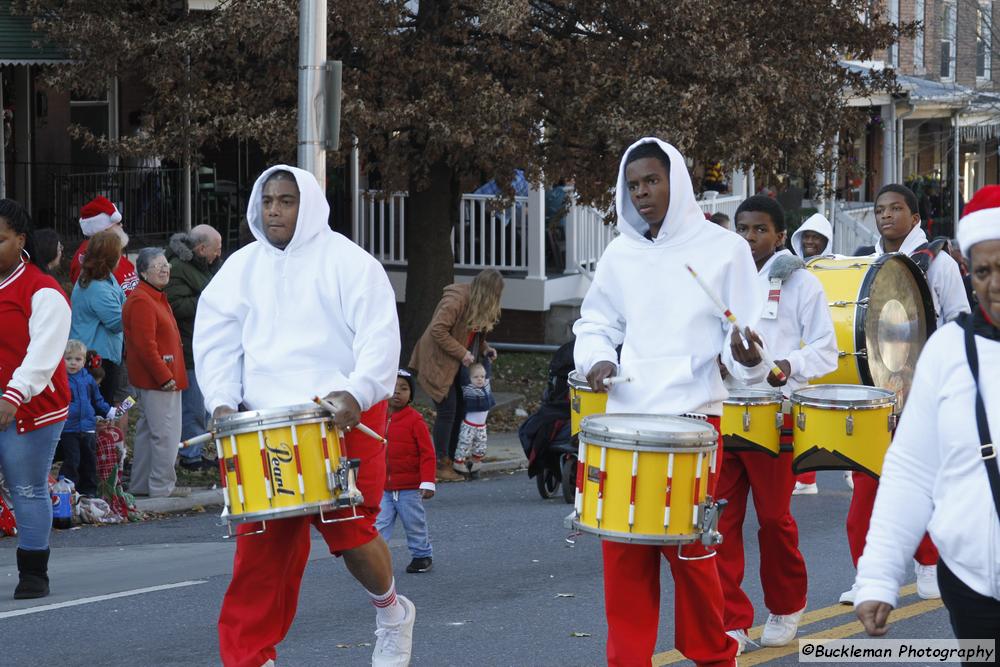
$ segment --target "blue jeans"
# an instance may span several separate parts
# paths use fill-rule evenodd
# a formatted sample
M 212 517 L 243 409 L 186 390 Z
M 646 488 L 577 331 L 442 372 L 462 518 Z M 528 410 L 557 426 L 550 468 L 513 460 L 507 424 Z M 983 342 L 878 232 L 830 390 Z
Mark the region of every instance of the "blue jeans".
M 186 371 L 188 382 L 188 388 L 182 391 L 182 422 L 181 439 L 185 440 L 208 432 L 207 424 L 208 414 L 205 408 L 203 395 L 196 378 L 195 369 L 189 367 Z M 191 461 L 198 461 L 202 456 L 203 444 L 197 444 L 180 450 L 179 454 L 181 458 Z
M 396 517 L 400 517 L 406 537 L 408 547 L 413 558 L 432 557 L 432 547 L 429 539 L 425 511 L 419 490 L 384 491 L 375 527 L 387 543 L 392 534 Z
M 18 547 L 24 550 L 38 551 L 47 549 L 49 545 L 49 536 L 52 526 L 52 502 L 48 482 L 48 476 L 56 446 L 59 440 L 65 422 L 60 422 L 30 432 L 19 434 L 13 425 L 0 432 L 0 465 L 13 501 L 18 530 Z

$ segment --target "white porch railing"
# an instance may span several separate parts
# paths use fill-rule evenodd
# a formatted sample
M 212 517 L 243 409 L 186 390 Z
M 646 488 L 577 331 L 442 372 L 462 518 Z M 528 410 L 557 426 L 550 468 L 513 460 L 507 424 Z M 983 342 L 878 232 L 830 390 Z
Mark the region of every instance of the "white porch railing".
M 510 271 L 523 271 L 528 269 L 528 197 L 515 197 L 510 207 L 496 208 L 497 198 L 492 195 L 464 194 L 461 201 L 458 229 L 452 231 L 452 244 L 456 268 L 469 269 L 493 268 Z
M 732 225 L 734 221 L 736 210 L 745 198 L 737 195 L 709 198 L 701 200 L 698 203 L 703 212 L 710 214 L 721 212 L 727 215 L 730 219 Z
M 833 219 L 834 237 L 833 250 L 836 254 L 853 255 L 858 247 L 874 245 L 878 241 L 879 235 L 876 229 L 873 203 L 859 203 L 845 206 L 842 202 L 836 202 Z
M 596 265 L 607 246 L 617 234 L 616 226 L 605 224 L 603 213 L 592 207 L 573 205 L 569 210 L 566 220 L 566 273 L 581 273 L 590 278 L 596 269 Z

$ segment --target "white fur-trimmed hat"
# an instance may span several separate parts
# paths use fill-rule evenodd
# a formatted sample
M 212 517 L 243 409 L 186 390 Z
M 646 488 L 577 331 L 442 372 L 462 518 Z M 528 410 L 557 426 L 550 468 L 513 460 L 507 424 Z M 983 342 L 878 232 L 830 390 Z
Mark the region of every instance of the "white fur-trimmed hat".
M 958 241 L 964 256 L 968 258 L 972 247 L 977 243 L 988 240 L 1000 240 L 1000 185 L 989 185 L 978 190 L 964 208 L 964 213 L 959 223 L 957 234 Z
M 86 204 L 81 208 L 79 221 L 83 235 L 90 237 L 109 228 L 122 220 L 121 214 L 115 205 L 109 200 L 102 196 L 98 196 Z

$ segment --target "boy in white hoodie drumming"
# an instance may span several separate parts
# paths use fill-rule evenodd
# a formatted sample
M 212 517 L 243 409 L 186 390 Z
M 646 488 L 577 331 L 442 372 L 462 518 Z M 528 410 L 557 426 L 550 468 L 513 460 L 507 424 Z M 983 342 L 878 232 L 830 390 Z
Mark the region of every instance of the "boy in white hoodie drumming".
M 745 241 L 713 224 L 707 224 L 696 202 L 683 157 L 673 146 L 654 138 L 644 138 L 629 147 L 620 164 L 616 193 L 619 235 L 609 245 L 601 259 L 574 328 L 576 370 L 585 373 L 593 391 L 604 391 L 603 380 L 619 373 L 616 347 L 622 344 L 621 369 L 633 382 L 617 384 L 609 395 L 607 412 L 670 415 L 701 413 L 718 429 L 723 400 L 727 395 L 716 361 L 727 340 L 728 321 L 685 270 L 688 262 L 721 297 L 741 321 L 753 325 L 761 307 L 752 259 Z M 715 558 L 682 560 L 676 547 L 620 543 L 606 540 L 602 542 L 606 610 L 608 626 L 607 658 L 610 665 L 649 665 L 656 643 L 660 593 L 659 572 L 661 555 L 668 560 L 675 583 L 675 643 L 680 652 L 701 666 L 733 666 L 738 644 L 723 631 L 723 600 Z M 705 555 L 705 548 L 699 544 L 684 547 L 685 557 Z
M 394 293 L 380 264 L 363 250 L 328 227 L 329 206 L 313 174 L 283 165 L 269 168 L 256 181 L 248 204 L 247 223 L 257 240 L 231 256 L 201 295 L 195 321 L 193 343 L 196 368 L 207 409 L 216 419 L 238 409 L 256 410 L 304 404 L 320 393 L 338 408 L 332 419 L 346 433 L 345 455 L 361 460 L 357 484 L 364 497 L 361 519 L 324 524 L 314 515 L 269 521 L 263 534 L 241 535 L 261 529 L 259 522 L 240 525 L 232 579 L 222 604 L 219 622 L 220 653 L 225 667 L 255 667 L 274 664 L 276 648 L 294 620 L 300 583 L 310 550 L 310 525 L 317 527 L 333 555 L 342 556 L 349 571 L 366 588 L 376 608 L 377 638 L 372 665 L 408 665 L 415 614 L 413 603 L 395 593 L 390 553 L 374 526 L 385 481 L 385 454 L 381 443 L 353 429 L 360 421 L 380 434 L 386 431 L 387 398 L 394 389 L 400 345 Z
M 794 480 L 790 437 L 784 436 L 778 458 L 762 451 L 725 451 L 716 493 L 729 502 L 718 523 L 725 540 L 718 547 L 718 564 L 725 600 L 725 622 L 727 631 L 744 647 L 749 640 L 746 631 L 753 623 L 754 607 L 741 586 L 744 574 L 743 529 L 748 494 L 752 491 L 759 528 L 760 574 L 765 603 L 770 613 L 760 641 L 765 646 L 784 646 L 793 640 L 806 603 L 807 575 L 804 560 L 798 546 L 798 529 L 789 509 Z M 727 382 L 739 386 L 758 388 L 780 387 L 785 397 L 811 380 L 836 370 L 838 358 L 835 333 L 821 281 L 804 269 L 803 261 L 783 248 L 786 230 L 783 210 L 776 200 L 763 196 L 752 196 L 738 207 L 735 217 L 735 231 L 747 241 L 758 270 L 757 285 L 765 305 L 755 329 L 787 379 L 780 380 L 762 363 L 754 369 L 736 365 Z M 791 429 L 790 415 L 785 416 L 787 430 Z

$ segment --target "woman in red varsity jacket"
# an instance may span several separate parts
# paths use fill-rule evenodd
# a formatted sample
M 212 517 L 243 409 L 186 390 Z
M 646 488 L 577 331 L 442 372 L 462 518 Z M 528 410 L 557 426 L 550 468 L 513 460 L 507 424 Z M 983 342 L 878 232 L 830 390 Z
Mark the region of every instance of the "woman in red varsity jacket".
M 48 483 L 48 472 L 68 411 L 70 394 L 63 356 L 70 329 L 71 313 L 67 298 L 54 279 L 31 261 L 34 248 L 30 218 L 24 208 L 14 200 L 2 199 L 0 203 L 0 393 L 0 468 L 11 491 L 18 527 L 17 559 L 19 582 L 13 595 L 17 599 L 45 597 L 49 592 L 47 570 L 52 512 Z

